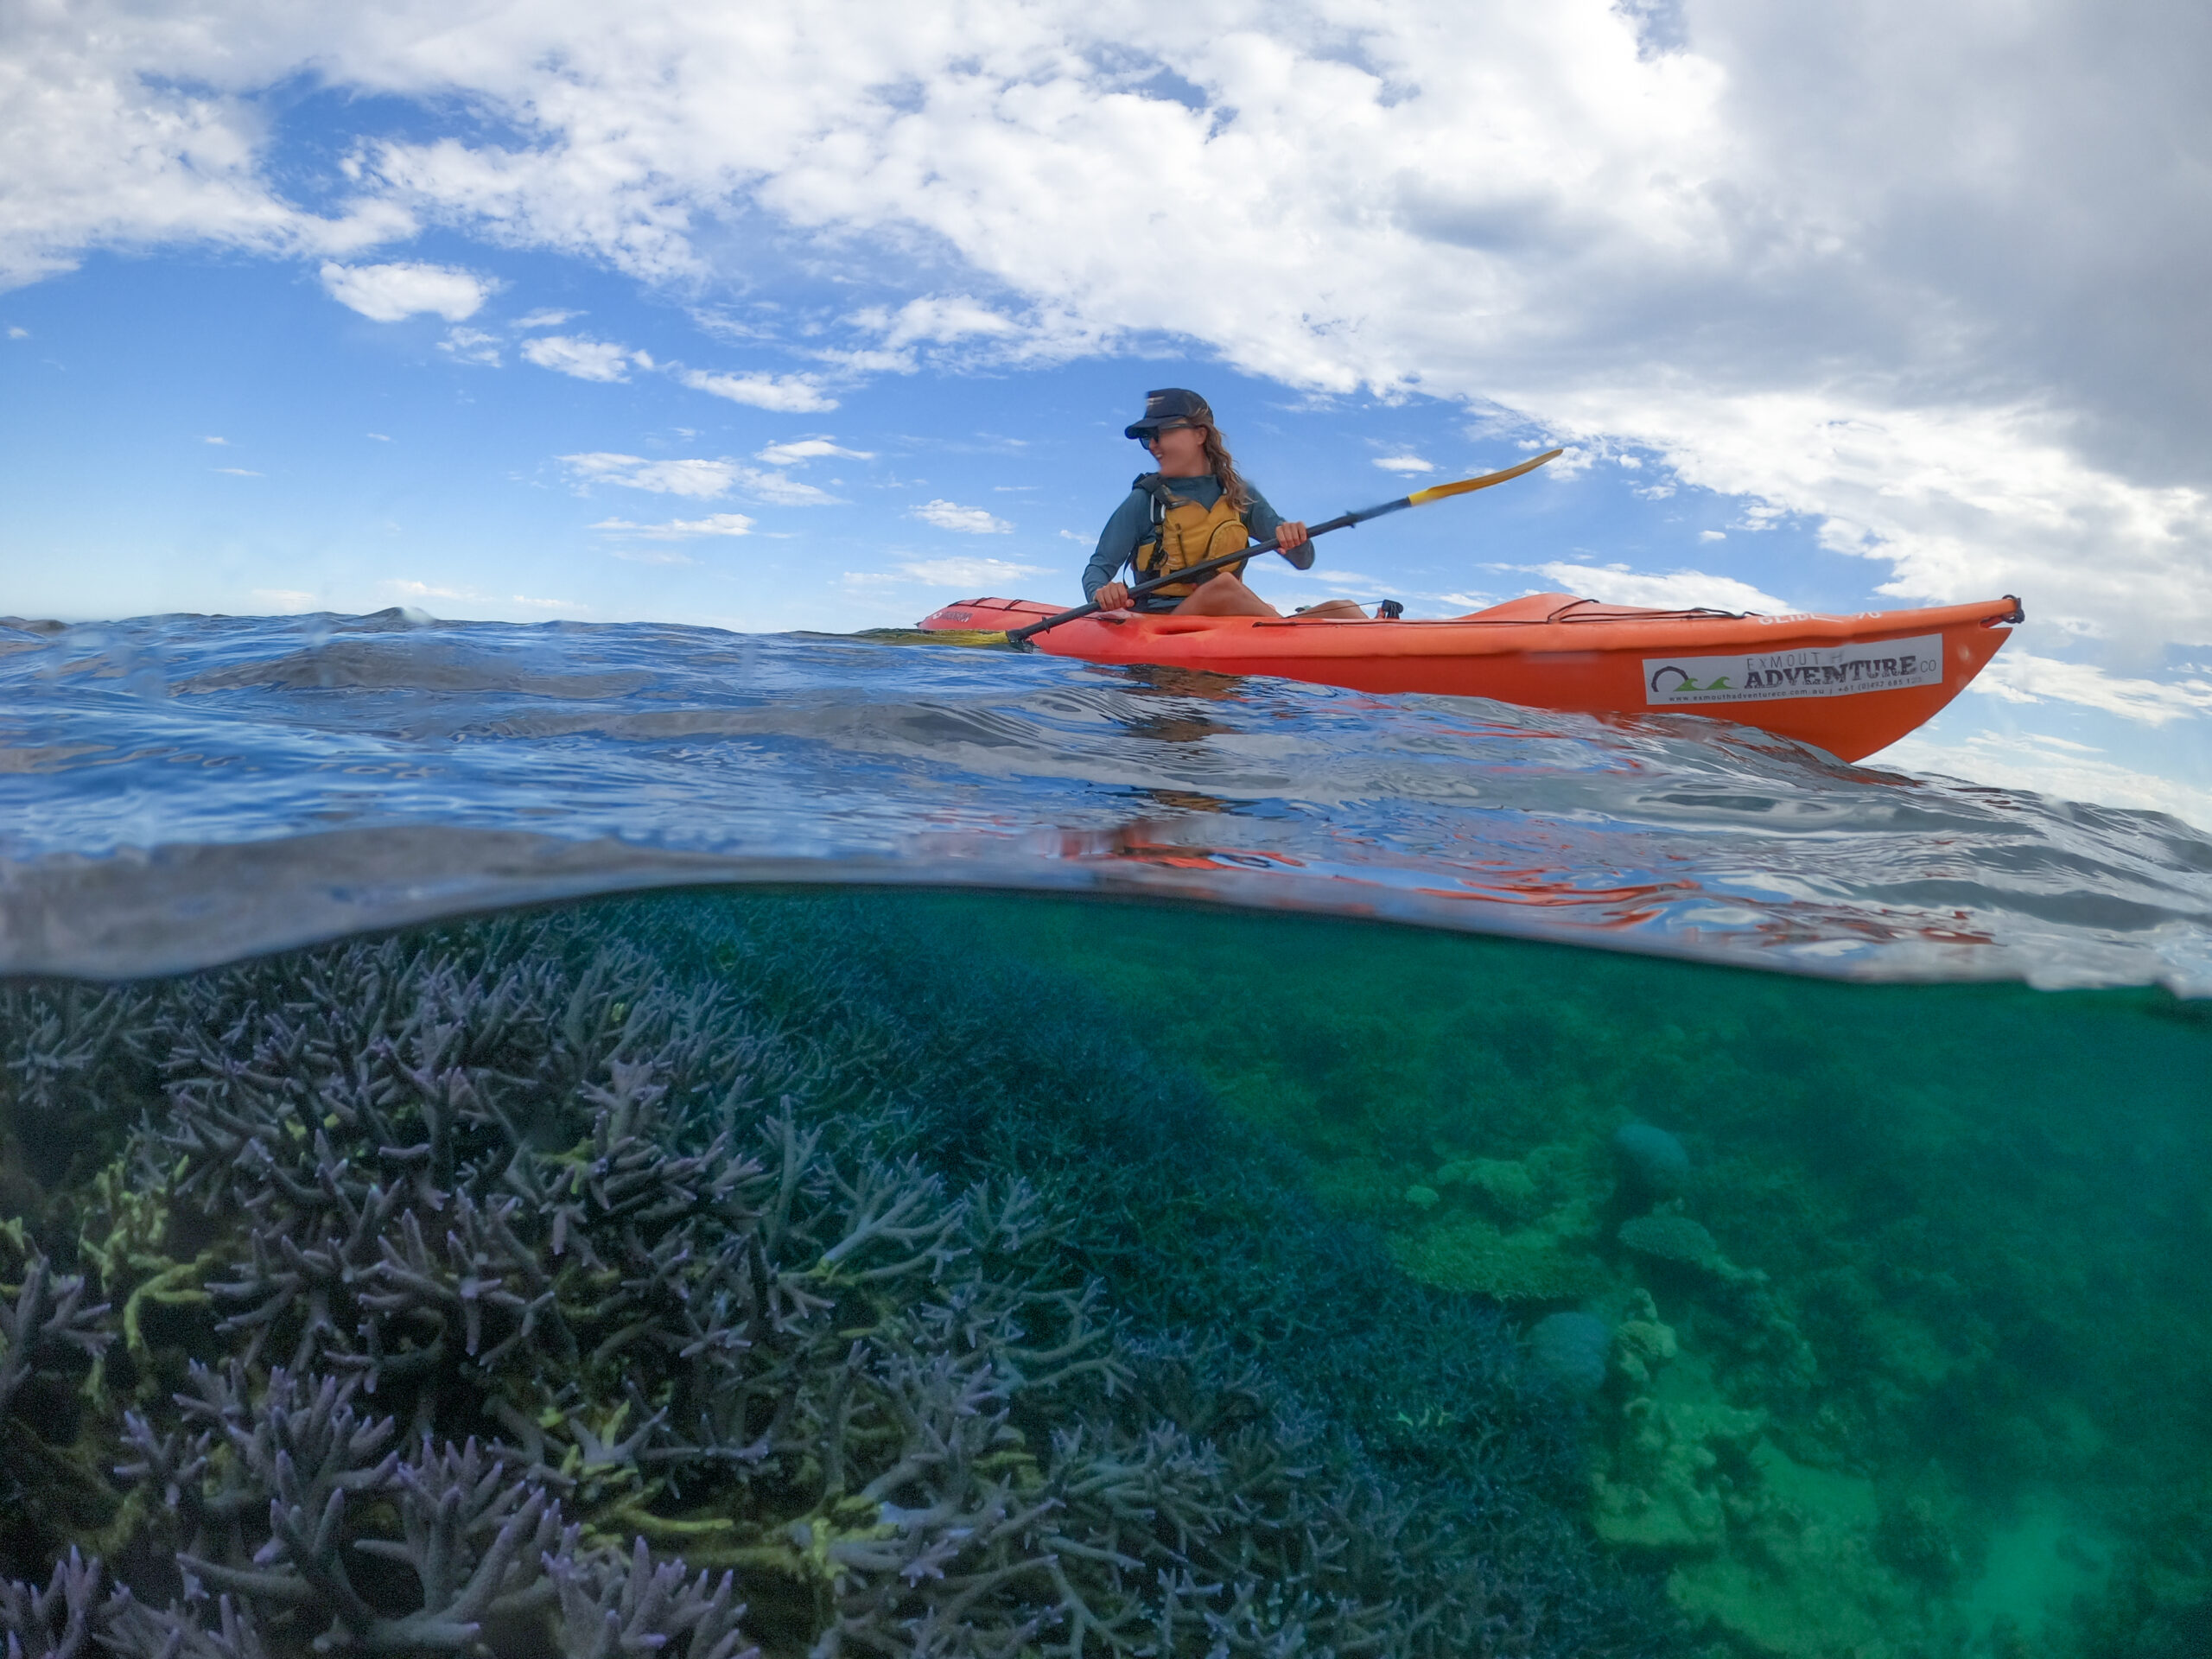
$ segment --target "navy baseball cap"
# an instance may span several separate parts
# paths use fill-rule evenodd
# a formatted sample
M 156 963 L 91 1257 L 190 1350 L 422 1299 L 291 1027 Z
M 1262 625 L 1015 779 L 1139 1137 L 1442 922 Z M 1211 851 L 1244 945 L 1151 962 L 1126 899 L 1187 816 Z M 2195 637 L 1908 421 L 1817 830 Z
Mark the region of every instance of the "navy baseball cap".
M 1213 415 L 1205 397 L 1187 389 L 1169 388 L 1147 391 L 1144 417 L 1125 428 L 1125 436 L 1134 439 L 1147 436 L 1163 429 L 1187 425 L 1212 425 Z

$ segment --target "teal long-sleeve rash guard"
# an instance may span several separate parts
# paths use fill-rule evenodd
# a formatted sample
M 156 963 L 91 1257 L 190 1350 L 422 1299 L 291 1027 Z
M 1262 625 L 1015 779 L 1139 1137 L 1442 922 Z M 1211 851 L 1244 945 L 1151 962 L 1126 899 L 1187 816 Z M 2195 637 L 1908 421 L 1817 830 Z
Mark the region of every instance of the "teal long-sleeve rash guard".
M 1128 496 L 1116 507 L 1105 525 L 1082 578 L 1085 601 L 1093 600 L 1098 588 L 1115 578 L 1128 563 L 1150 531 L 1150 499 L 1143 490 L 1132 487 Z M 1249 503 L 1243 517 L 1255 540 L 1268 540 L 1284 521 L 1265 498 L 1246 480 Z M 1196 477 L 1164 480 L 1171 491 L 1210 509 L 1218 501 L 1223 489 L 1218 480 L 1210 474 Z M 1136 601 L 1138 609 L 1149 612 L 1172 611 L 1181 601 L 1174 596 L 1154 595 Z

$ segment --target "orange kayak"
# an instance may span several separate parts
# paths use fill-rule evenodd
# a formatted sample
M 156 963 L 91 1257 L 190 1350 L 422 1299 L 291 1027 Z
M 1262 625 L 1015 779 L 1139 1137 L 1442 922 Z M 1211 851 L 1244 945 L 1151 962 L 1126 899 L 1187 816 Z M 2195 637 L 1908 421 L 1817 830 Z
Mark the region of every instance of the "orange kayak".
M 1541 594 L 1445 620 L 1344 621 L 1095 613 L 1033 637 L 1041 652 L 1098 663 L 1172 666 L 1232 675 L 1268 675 L 1367 691 L 1481 696 L 1547 709 L 1601 715 L 1689 713 L 1738 722 L 1817 746 L 1847 761 L 1869 755 L 1923 725 L 1956 696 L 1993 657 L 2024 615 L 2018 599 L 1844 616 L 1751 614 L 1615 607 L 1563 594 Z M 1039 601 L 986 598 L 945 606 L 918 625 L 931 631 L 1007 630 L 1058 612 Z

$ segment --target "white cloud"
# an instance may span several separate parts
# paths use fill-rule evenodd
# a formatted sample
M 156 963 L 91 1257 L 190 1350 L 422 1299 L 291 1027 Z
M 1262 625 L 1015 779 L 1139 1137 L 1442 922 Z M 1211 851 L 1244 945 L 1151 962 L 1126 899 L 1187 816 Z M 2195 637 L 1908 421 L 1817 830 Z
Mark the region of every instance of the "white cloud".
M 631 365 L 651 367 L 651 360 L 644 353 L 634 353 L 620 346 L 580 337 L 549 335 L 530 340 L 520 347 L 523 357 L 535 365 L 582 379 L 605 382 L 626 381 Z
M 477 313 L 497 283 L 458 268 L 417 263 L 393 263 L 348 267 L 333 262 L 323 264 L 320 274 L 324 289 L 333 298 L 373 321 L 392 322 L 419 314 L 434 314 L 456 324 Z
M 902 563 L 898 569 L 910 579 L 936 586 L 977 589 L 1001 588 L 1025 577 L 1045 574 L 1041 568 L 1013 562 L 973 557 L 955 557 Z
M 612 518 L 593 524 L 591 529 L 657 540 L 681 539 L 701 537 L 736 537 L 750 533 L 754 521 L 742 513 L 717 513 L 696 520 L 676 519 L 658 524 L 645 524 Z
M 700 562 L 686 554 L 670 549 L 615 548 L 608 550 L 613 557 L 628 562 L 662 566 L 696 566 Z
M 914 373 L 926 362 L 941 365 L 1016 365 L 1055 362 L 1100 348 L 1111 332 L 1065 304 L 1052 302 L 1001 309 L 967 296 L 925 295 L 897 307 L 868 307 L 845 320 L 854 330 L 876 342 L 865 347 L 817 347 L 817 355 L 850 373 Z
M 582 311 L 552 308 L 540 308 L 529 313 L 516 321 L 514 327 L 520 330 L 532 330 L 557 327 L 585 314 Z
M 838 408 L 838 401 L 824 394 L 813 377 L 804 375 L 776 376 L 765 373 L 715 373 L 686 369 L 677 376 L 686 386 L 743 404 L 779 412 L 798 413 L 822 411 Z
M 219 474 L 242 477 L 259 478 L 265 475 L 261 472 L 234 467 L 211 467 L 211 471 Z
M 496 606 L 510 604 L 531 610 L 572 612 L 587 612 L 591 607 L 578 602 L 516 594 L 503 599 L 470 588 L 442 586 L 411 579 L 385 579 L 380 585 L 387 589 L 416 599 L 450 600 Z
M 755 458 L 778 467 L 802 464 L 810 460 L 830 457 L 866 460 L 874 459 L 874 453 L 842 448 L 823 436 L 774 443 L 758 452 Z
M 946 343 L 977 338 L 1002 339 L 1026 332 L 1021 322 L 968 296 L 925 296 L 914 299 L 893 312 L 877 308 L 855 315 L 855 324 L 880 336 L 883 346 L 893 350 L 919 342 Z
M 371 440 L 381 442 L 389 442 L 392 441 L 389 435 L 373 432 L 370 432 L 365 435 Z
M 1725 541 L 1726 537 L 1725 531 L 1712 530 L 1707 530 L 1699 531 L 1698 539 L 1700 543 L 1714 543 Z
M 439 350 L 461 362 L 485 366 L 499 366 L 501 362 L 499 338 L 492 334 L 466 327 L 454 327 L 439 343 Z
M 2111 675 L 2093 664 L 2042 657 L 2010 645 L 1989 664 L 1972 684 L 1975 690 L 2013 702 L 2063 702 L 2094 709 L 2152 726 L 2212 711 L 2212 682 L 2195 678 L 2171 683 Z
M 207 444 L 227 447 L 229 441 L 225 437 L 215 435 L 207 435 L 201 440 Z
M 1767 614 L 1788 613 L 1793 607 L 1786 602 L 1733 578 L 1690 570 L 1657 575 L 1566 563 L 1550 563 L 1527 568 L 1557 585 L 1561 590 L 1607 603 L 1666 609 L 1705 607 L 1735 612 L 1754 611 Z
M 597 483 L 609 483 L 661 493 L 704 499 L 720 496 L 737 488 L 757 499 L 776 505 L 822 505 L 836 504 L 838 497 L 774 470 L 757 468 L 728 459 L 690 459 L 657 461 L 609 451 L 560 456 L 581 488 Z
M 911 509 L 912 516 L 942 530 L 972 534 L 1001 534 L 1012 532 L 1014 525 L 981 508 L 963 506 L 946 499 L 936 499 Z
M 251 590 L 251 597 L 269 606 L 273 613 L 289 613 L 310 610 L 315 607 L 318 596 L 307 591 L 257 588 Z
M 10 326 L 6 332 L 7 338 L 10 340 L 22 340 L 29 337 L 29 331 L 19 326 Z
M 741 467 L 728 461 L 695 459 L 658 461 L 610 452 L 592 452 L 560 456 L 581 486 L 606 482 L 656 493 L 694 498 L 711 498 L 727 493 L 740 475 Z
M 89 8 L 10 8 L 3 72 L 0 73 L 0 288 L 72 269 L 90 247 L 136 248 L 195 241 L 274 255 L 340 255 L 413 232 L 413 219 L 397 203 L 354 195 L 330 219 L 302 211 L 273 188 L 264 163 L 270 123 L 250 93 L 300 72 L 320 49 L 316 22 L 302 13 L 284 16 L 245 6 L 134 15 L 98 3 Z
M 1421 474 L 1432 473 L 1435 470 L 1433 464 L 1410 454 L 1376 458 L 1373 463 L 1376 467 L 1401 474 Z
M 1887 566 L 1878 592 L 1899 599 L 1939 603 L 2021 594 L 2037 621 L 2141 654 L 2162 641 L 2212 640 L 2212 487 L 2134 486 L 2067 448 L 2058 417 L 2044 407 L 1882 409 L 1855 391 L 1754 394 L 1710 405 L 1635 404 L 1606 394 L 1606 411 L 1570 417 L 1643 429 L 1685 482 L 1814 520 L 1824 546 Z M 1580 397 L 1560 400 L 1579 411 Z
M 790 477 L 781 472 L 740 467 L 735 469 L 741 489 L 754 499 L 772 505 L 798 506 L 827 505 L 836 504 L 840 499 L 817 487 Z

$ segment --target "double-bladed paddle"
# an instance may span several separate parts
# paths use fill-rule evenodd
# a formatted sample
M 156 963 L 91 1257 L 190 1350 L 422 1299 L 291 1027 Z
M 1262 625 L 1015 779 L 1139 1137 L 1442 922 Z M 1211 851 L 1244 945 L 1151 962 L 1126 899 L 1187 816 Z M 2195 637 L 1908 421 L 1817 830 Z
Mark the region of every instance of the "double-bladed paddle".
M 1473 492 L 1522 476 L 1558 457 L 1564 450 L 1556 448 L 1508 469 L 1427 488 L 1378 505 L 1353 512 L 1309 527 L 1309 543 L 1287 552 L 1276 547 L 1273 537 L 1230 554 L 1195 563 L 1129 588 L 1133 601 L 1168 584 L 1190 581 L 1271 550 L 1279 552 L 1299 570 L 1309 569 L 1313 562 L 1310 539 L 1408 508 Z M 1097 603 L 1091 602 L 1006 633 L 1008 645 L 1027 649 L 1031 636 L 1101 611 Z

